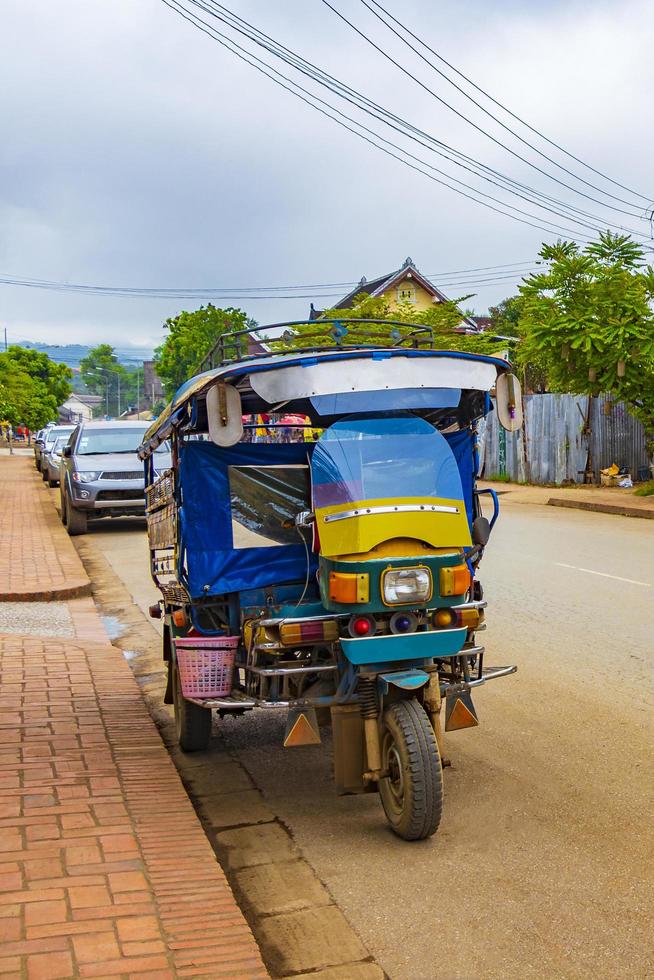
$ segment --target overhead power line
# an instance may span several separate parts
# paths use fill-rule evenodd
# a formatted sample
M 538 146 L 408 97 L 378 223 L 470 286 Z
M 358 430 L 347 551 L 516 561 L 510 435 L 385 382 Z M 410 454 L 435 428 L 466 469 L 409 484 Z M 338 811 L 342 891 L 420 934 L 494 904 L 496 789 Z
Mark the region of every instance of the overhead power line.
M 514 112 L 467 76 L 432 47 L 395 17 L 376 0 L 371 0 L 375 7 L 398 26 L 403 31 L 431 53 L 441 62 L 483 96 L 511 117 L 551 146 L 557 149 L 566 156 L 610 183 L 646 201 L 651 208 L 653 199 L 617 181 L 577 156 L 539 130 Z M 455 86 L 467 98 L 471 97 L 457 86 Z M 451 80 L 443 73 L 443 77 L 452 84 Z M 369 4 L 362 0 L 370 10 Z M 486 113 L 488 111 L 479 106 Z
M 170 299 L 214 299 L 225 301 L 324 299 L 342 299 L 342 291 L 334 292 L 335 287 L 350 290 L 357 285 L 356 281 L 308 285 L 253 287 L 170 287 L 166 288 L 114 286 L 58 281 L 0 274 L 0 285 L 102 296 L 119 296 L 129 298 Z M 498 284 L 506 280 L 518 280 L 536 269 L 533 263 L 525 269 L 507 272 L 505 266 L 494 266 L 437 274 L 429 274 L 429 278 L 439 277 L 438 286 L 469 286 Z M 480 276 L 469 275 L 475 272 L 487 273 Z
M 468 193 L 412 164 L 406 156 L 420 160 L 403 148 L 374 133 L 375 138 L 387 145 L 382 146 L 342 121 L 347 119 L 365 132 L 371 132 L 366 127 L 315 95 L 220 32 L 183 6 L 180 0 L 160 0 L 165 4 L 204 33 L 211 37 L 232 53 L 310 106 L 366 142 L 431 180 L 491 210 L 548 234 L 562 234 L 578 241 L 587 241 L 576 230 L 553 223 L 539 216 L 525 211 L 454 178 L 450 175 L 445 175 L 451 180 L 467 188 L 474 193 Z M 566 219 L 580 224 L 597 233 L 601 228 L 582 222 L 570 215 L 566 215 Z M 421 159 L 421 164 L 436 172 L 443 173 Z M 509 210 L 502 210 L 488 203 L 489 199 Z M 386 147 L 391 145 L 404 156 L 399 156 Z M 336 116 L 322 108 L 316 102 L 328 106 Z M 519 214 L 535 220 L 524 220 Z
M 558 178 L 506 144 L 502 142 L 448 102 L 393 57 L 361 30 L 328 0 L 320 1 L 359 36 L 382 55 L 387 60 L 413 81 L 421 88 L 460 118 L 501 148 L 530 167 L 556 183 L 590 200 L 598 202 L 596 198 Z M 608 197 L 634 207 L 633 202 L 626 201 L 596 186 L 573 174 L 574 178 Z M 620 208 L 615 208 L 612 204 L 614 210 L 627 214 L 633 214 Z M 568 173 L 572 172 L 562 167 Z
M 602 228 L 608 227 L 640 237 L 650 237 L 635 229 L 619 225 L 605 216 L 592 214 L 566 202 L 561 201 L 511 178 L 451 147 L 391 112 L 317 67 L 231 11 L 216 0 L 185 0 L 194 6 L 243 36 L 304 75 L 373 118 L 421 146 L 489 183 L 513 194 L 543 210 L 573 221 L 586 229 L 596 233 Z M 206 33 L 232 43 L 242 51 L 306 94 L 370 134 L 437 173 L 492 200 L 497 199 L 437 168 L 380 135 L 304 88 L 227 37 L 194 13 L 184 8 L 180 0 L 173 0 L 174 5 L 189 14 L 185 18 L 197 26 L 204 25 Z M 591 197 L 602 207 L 622 211 L 613 206 Z M 624 211 L 634 217 L 641 219 L 641 214 Z M 499 201 L 505 206 L 512 207 L 507 202 Z M 591 221 L 579 220 L 578 215 Z

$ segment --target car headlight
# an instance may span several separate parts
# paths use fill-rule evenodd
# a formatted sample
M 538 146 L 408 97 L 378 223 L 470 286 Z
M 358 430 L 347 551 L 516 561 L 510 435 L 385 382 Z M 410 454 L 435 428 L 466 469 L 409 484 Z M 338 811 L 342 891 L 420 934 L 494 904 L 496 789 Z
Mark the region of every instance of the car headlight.
M 98 480 L 100 476 L 100 472 L 96 471 L 74 471 L 71 478 L 76 482 L 81 483 L 90 483 Z
M 389 605 L 398 604 L 421 603 L 427 602 L 431 598 L 432 592 L 432 578 L 430 570 L 424 567 L 415 567 L 413 568 L 390 569 L 383 573 L 382 580 L 382 593 L 384 602 Z

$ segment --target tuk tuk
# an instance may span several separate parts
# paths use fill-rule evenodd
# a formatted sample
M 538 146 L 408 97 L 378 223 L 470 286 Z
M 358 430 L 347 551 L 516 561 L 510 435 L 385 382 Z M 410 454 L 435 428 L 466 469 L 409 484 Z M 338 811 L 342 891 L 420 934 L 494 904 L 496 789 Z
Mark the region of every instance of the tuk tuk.
M 163 655 L 168 667 L 167 703 L 173 703 L 179 744 L 184 751 L 204 750 L 209 743 L 214 709 L 221 718 L 257 709 L 286 711 L 285 748 L 321 743 L 321 726 L 332 725 L 335 781 L 339 794 L 378 792 L 392 830 L 406 840 L 424 839 L 438 830 L 443 798 L 444 733 L 479 724 L 471 694 L 489 681 L 515 672 L 516 666 L 487 667 L 478 635 L 484 628 L 486 602 L 477 571 L 500 508 L 494 491 L 477 489 L 477 423 L 493 410 L 507 429 L 517 429 L 523 420 L 520 384 L 502 358 L 434 348 L 423 326 L 354 321 L 327 323 L 334 344 L 284 348 L 298 323 L 278 325 L 287 331 L 263 353 L 247 354 L 246 330 L 225 335 L 219 342 L 215 366 L 187 381 L 145 435 L 139 453 L 145 464 L 148 529 L 152 576 L 163 597 L 150 614 L 164 619 Z M 304 420 L 313 440 L 277 441 L 275 419 L 287 413 Z M 357 330 L 390 330 L 388 344 L 356 343 Z M 172 468 L 157 474 L 155 451 L 166 440 L 171 444 Z M 489 502 L 489 518 L 482 513 L 482 496 Z

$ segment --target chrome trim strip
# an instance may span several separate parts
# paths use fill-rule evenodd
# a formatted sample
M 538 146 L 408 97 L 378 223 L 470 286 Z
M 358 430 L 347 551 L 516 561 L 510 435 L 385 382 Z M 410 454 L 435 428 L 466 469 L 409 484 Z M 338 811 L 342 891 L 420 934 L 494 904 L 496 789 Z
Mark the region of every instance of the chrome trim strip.
M 297 667 L 264 668 L 245 665 L 245 672 L 251 672 L 257 675 L 266 677 L 313 673 L 338 670 L 338 664 L 326 665 L 310 665 Z
M 439 513 L 460 514 L 459 507 L 424 503 L 425 504 L 378 506 L 367 508 L 363 508 L 326 515 L 323 519 L 324 523 L 332 523 L 338 521 L 355 517 L 379 514 L 390 514 L 398 512 L 406 513 L 433 512 Z
M 321 621 L 331 621 L 339 618 L 349 618 L 350 614 L 347 613 L 343 614 L 337 614 L 315 615 L 291 618 L 287 617 L 273 618 L 262 620 L 255 620 L 257 626 L 271 626 L 284 624 L 307 623 Z
M 144 499 L 133 499 L 92 501 L 92 498 L 75 498 L 77 499 L 86 500 L 93 503 L 94 509 L 106 509 L 113 508 L 117 509 L 130 508 L 141 509 L 143 514 L 145 514 L 145 503 Z

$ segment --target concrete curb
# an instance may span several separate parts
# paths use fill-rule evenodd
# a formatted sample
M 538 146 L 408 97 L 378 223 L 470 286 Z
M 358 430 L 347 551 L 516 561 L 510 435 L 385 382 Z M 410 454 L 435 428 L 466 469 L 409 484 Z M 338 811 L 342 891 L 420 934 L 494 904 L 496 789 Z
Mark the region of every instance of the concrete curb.
M 562 498 L 551 498 L 546 502 L 550 506 L 560 507 L 621 516 L 645 519 L 654 519 L 654 509 L 646 508 L 631 507 L 624 505 L 603 503 Z
M 89 596 L 92 594 L 91 582 L 87 581 L 76 585 L 40 591 L 38 590 L 32 590 L 28 592 L 0 592 L 0 602 L 16 602 L 61 601 Z

